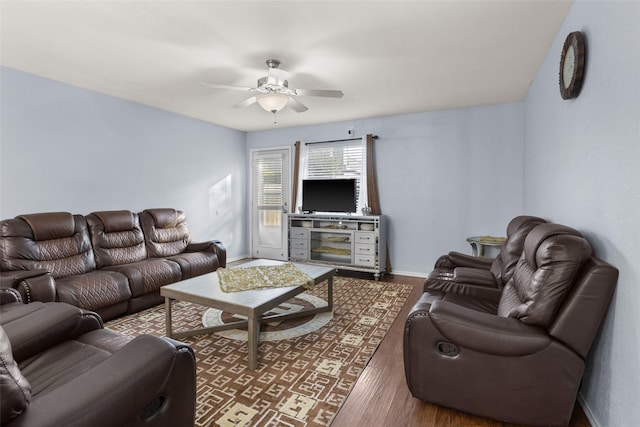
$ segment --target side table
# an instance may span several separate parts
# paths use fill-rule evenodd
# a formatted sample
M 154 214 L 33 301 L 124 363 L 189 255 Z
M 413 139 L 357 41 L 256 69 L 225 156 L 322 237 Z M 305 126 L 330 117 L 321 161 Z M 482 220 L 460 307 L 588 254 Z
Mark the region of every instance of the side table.
M 483 236 L 473 236 L 466 239 L 472 247 L 472 256 L 485 256 L 485 247 L 501 247 L 507 239 L 505 237 Z

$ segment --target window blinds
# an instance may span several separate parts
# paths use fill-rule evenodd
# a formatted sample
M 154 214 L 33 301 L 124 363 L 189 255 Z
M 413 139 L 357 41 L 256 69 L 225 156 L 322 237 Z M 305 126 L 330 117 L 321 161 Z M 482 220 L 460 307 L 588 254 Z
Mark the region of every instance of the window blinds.
M 366 159 L 365 146 L 362 139 L 355 140 L 317 143 L 305 145 L 301 154 L 303 158 L 303 170 L 300 179 L 325 179 L 356 178 L 357 211 L 361 211 L 362 207 L 366 204 Z

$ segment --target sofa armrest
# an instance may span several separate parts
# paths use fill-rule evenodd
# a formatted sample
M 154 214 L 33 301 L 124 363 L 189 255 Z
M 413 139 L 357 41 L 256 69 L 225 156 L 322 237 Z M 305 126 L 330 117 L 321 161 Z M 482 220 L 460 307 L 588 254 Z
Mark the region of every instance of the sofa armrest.
M 1 287 L 6 288 L 14 288 L 20 293 L 22 302 L 29 303 L 34 301 L 51 302 L 56 301 L 56 293 L 55 282 L 52 276 L 47 270 L 40 269 L 38 270 L 31 270 L 9 271 L 1 272 L 0 277 Z
M 10 303 L 23 302 L 22 297 L 19 291 L 14 288 L 10 287 L 0 287 L 0 305 L 6 304 Z
M 56 301 L 56 292 L 55 281 L 49 272 L 45 274 L 38 276 L 23 279 L 15 286 L 22 296 L 23 302 L 28 303 L 35 301 L 48 302 L 52 302 Z
M 409 317 L 413 321 L 431 322 L 437 331 L 446 339 L 457 346 L 488 354 L 503 356 L 524 356 L 538 352 L 548 347 L 551 343 L 551 339 L 548 334 L 538 327 L 525 324 L 515 318 L 507 318 L 466 308 L 450 302 L 441 300 L 435 300 L 430 304 L 428 313 L 421 310 L 413 310 Z
M 89 331 L 103 328 L 102 319 L 95 313 L 83 310 L 77 307 L 64 303 L 48 302 L 50 303 L 36 302 L 29 304 L 16 303 L 3 305 L 0 314 L 0 321 L 11 342 L 15 360 L 20 362 L 28 358 L 69 339 L 73 339 Z
M 494 275 L 488 270 L 478 268 L 462 267 L 458 267 L 454 269 L 453 276 L 453 280 L 458 283 L 498 288 L 498 283 Z
M 477 268 L 489 270 L 494 260 L 490 258 L 478 256 L 473 256 L 453 251 L 448 253 L 448 257 L 451 263 L 457 267 L 464 267 Z
M 111 425 L 144 425 L 193 426 L 195 416 L 195 357 L 190 347 L 168 340 L 148 335 L 142 335 L 134 339 L 101 363 L 65 384 L 50 392 L 41 394 L 16 421 L 22 426 L 61 425 L 105 425 L 105 419 Z
M 50 273 L 45 269 L 37 269 L 33 270 L 6 270 L 0 272 L 0 287 L 14 287 L 21 281 L 28 278 L 44 275 Z
M 189 243 L 185 249 L 185 252 L 202 252 L 207 251 L 215 253 L 218 257 L 220 267 L 226 267 L 226 249 L 223 244 L 223 243 L 217 240 L 212 240 L 212 241 L 192 243 Z

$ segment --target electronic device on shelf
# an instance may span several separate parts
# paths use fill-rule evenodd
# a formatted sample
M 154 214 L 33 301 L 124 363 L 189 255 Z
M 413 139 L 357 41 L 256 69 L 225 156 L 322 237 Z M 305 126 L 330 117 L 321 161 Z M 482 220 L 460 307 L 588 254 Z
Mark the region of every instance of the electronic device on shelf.
M 333 212 L 352 213 L 356 212 L 357 182 L 355 178 L 343 178 L 339 179 L 305 179 L 302 183 L 302 210 L 305 212 Z

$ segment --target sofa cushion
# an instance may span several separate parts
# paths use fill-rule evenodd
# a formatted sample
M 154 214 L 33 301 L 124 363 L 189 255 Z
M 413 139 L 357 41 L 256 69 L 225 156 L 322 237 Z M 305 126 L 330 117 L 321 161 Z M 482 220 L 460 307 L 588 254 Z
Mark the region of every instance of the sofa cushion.
M 102 211 L 91 213 L 100 219 L 104 227 L 104 231 L 109 233 L 113 232 L 126 231 L 132 230 L 137 222 L 136 220 L 137 216 L 133 212 L 126 210 L 120 210 L 118 211 Z
M 21 215 L 17 217 L 28 223 L 33 233 L 34 240 L 38 241 L 49 240 L 64 238 L 73 236 L 75 229 L 73 215 L 67 212 L 55 212 L 51 213 L 44 213 Z
M 555 317 L 566 296 L 570 291 L 580 270 L 592 254 L 592 248 L 577 230 L 557 224 L 546 223 L 538 226 L 531 231 L 525 241 L 523 253 L 518 263 L 512 278 L 504 288 L 498 309 L 498 316 L 517 318 L 528 324 L 547 328 Z
M 175 262 L 179 265 L 182 272 L 182 280 L 194 277 L 217 270 L 220 266 L 220 262 L 216 253 L 203 251 L 201 252 L 187 252 L 172 256 L 166 258 L 169 260 Z
M 86 217 L 91 237 L 97 267 L 100 268 L 137 262 L 148 258 L 142 229 L 139 223 L 138 215 L 126 210 L 110 211 L 93 212 Z
M 0 326 L 0 407 L 0 420 L 4 424 L 21 414 L 26 408 L 31 400 L 31 385 L 23 375 L 14 359 L 10 341 L 3 328 Z
M 162 258 L 150 258 L 143 261 L 108 267 L 103 270 L 115 271 L 127 277 L 132 297 L 140 296 L 152 292 L 157 291 L 161 286 L 180 281 L 182 277 L 180 266 L 176 263 Z
M 132 295 L 127 277 L 120 273 L 114 271 L 98 270 L 83 274 L 64 277 L 56 280 L 57 293 L 59 301 L 68 303 L 77 307 L 92 311 L 128 300 Z
M 492 264 L 490 270 L 495 277 L 499 287 L 502 288 L 511 278 L 516 265 L 522 253 L 525 240 L 528 234 L 537 226 L 546 222 L 544 219 L 531 216 L 519 216 L 511 220 L 507 228 L 507 238 L 498 255 Z
M 43 214 L 22 215 L 11 220 L 3 220 L 0 229 L 1 237 L 3 241 L 0 266 L 4 270 L 35 270 L 40 269 L 49 271 L 54 278 L 85 273 L 96 269 L 91 242 L 85 217 L 80 215 L 73 215 L 65 213 L 41 213 Z
M 186 221 L 186 217 L 183 211 L 172 209 L 147 209 L 139 214 L 141 225 L 143 229 L 148 255 L 150 258 L 159 258 L 172 256 L 184 252 L 187 246 L 190 242 L 190 233 Z
M 24 374 L 31 379 L 34 398 L 40 394 L 47 394 L 81 375 L 107 359 L 112 353 L 103 349 L 92 346 L 74 339 L 70 339 L 62 342 L 57 345 L 47 349 L 21 363 Z
M 11 340 L 14 359 L 20 363 L 26 359 L 48 348 L 68 339 L 74 338 L 88 331 L 103 328 L 102 319 L 95 313 L 86 311 L 72 305 L 55 302 L 49 302 L 45 303 L 37 301 L 29 304 L 13 303 L 0 307 L 0 323 Z

